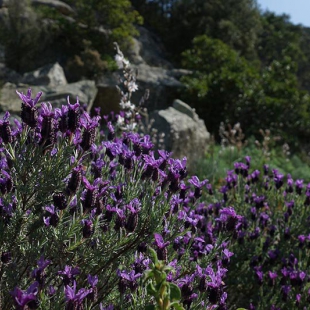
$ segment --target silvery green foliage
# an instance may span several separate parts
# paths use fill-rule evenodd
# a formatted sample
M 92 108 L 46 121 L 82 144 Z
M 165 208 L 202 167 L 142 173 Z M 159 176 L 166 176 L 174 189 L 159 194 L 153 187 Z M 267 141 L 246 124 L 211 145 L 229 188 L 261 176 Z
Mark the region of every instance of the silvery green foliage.
M 22 102 L 21 123 L 16 120 L 11 121 L 8 112 L 0 122 L 1 154 L 0 197 L 1 299 L 1 309 L 142 309 L 146 306 L 157 302 L 147 290 L 148 281 L 142 281 L 144 273 L 151 267 L 152 261 L 148 249 L 153 247 L 159 260 L 175 271 L 167 275 L 168 287 L 179 287 L 181 294 L 180 302 L 186 307 L 202 308 L 211 304 L 225 310 L 226 296 L 223 279 L 226 273 L 223 262 L 227 265 L 232 254 L 226 248 L 228 244 L 221 236 L 233 233 L 241 218 L 223 202 L 215 203 L 210 184 L 195 177 L 187 178 L 186 159 L 174 159 L 164 150 L 154 154 L 150 137 L 140 135 L 130 130 L 117 135 L 111 123 L 107 123 L 107 138 L 100 130 L 100 116 L 91 117 L 77 101 L 55 109 L 48 103 L 39 103 L 41 92 L 33 98 L 30 89 L 27 94 L 16 92 Z M 200 200 L 204 188 L 208 189 L 211 205 L 204 204 Z

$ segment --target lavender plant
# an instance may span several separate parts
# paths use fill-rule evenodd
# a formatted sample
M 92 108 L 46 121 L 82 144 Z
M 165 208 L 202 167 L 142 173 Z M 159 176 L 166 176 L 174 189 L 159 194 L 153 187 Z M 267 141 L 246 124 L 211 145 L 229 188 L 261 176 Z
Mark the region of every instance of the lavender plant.
M 97 309 L 143 309 L 148 306 L 156 306 L 161 301 L 157 296 L 168 297 L 165 308 L 185 309 L 226 309 L 227 294 L 225 290 L 224 280 L 232 253 L 227 248 L 227 238 L 236 232 L 243 219 L 224 203 L 215 201 L 211 185 L 207 180 L 201 181 L 195 176 L 187 177 L 186 159 L 174 159 L 164 149 L 154 153 L 150 137 L 135 133 L 133 106 L 129 104 L 130 96 L 125 94 L 122 100 L 124 107 L 130 108 L 118 122 L 125 131 L 119 132 L 109 121 L 106 130 L 100 131 L 100 116 L 91 117 L 77 101 L 55 109 L 48 103 L 39 103 L 42 92 L 33 97 L 30 88 L 26 94 L 16 92 L 21 101 L 21 123 L 16 120 L 12 121 L 8 112 L 0 122 L 0 232 L 1 261 L 0 266 L 0 309 L 64 309 L 68 310 Z M 163 283 L 157 283 L 150 295 L 152 279 L 149 271 L 154 266 L 162 266 L 161 272 L 168 271 Z M 136 89 L 135 78 L 125 70 L 123 83 L 128 87 L 129 93 Z M 200 200 L 205 189 L 209 193 L 208 199 L 213 202 L 210 206 Z M 117 50 L 118 60 L 124 65 L 130 65 Z M 149 255 L 153 248 L 158 258 Z M 164 287 L 166 293 L 160 290 Z
M 231 266 L 227 274 L 226 280 L 228 296 L 228 303 L 233 309 L 236 305 L 246 307 L 251 310 L 258 309 L 308 309 L 310 300 L 309 281 L 310 277 L 309 262 L 309 215 L 308 208 L 310 204 L 310 184 L 306 185 L 301 179 L 294 180 L 290 175 L 285 176 L 275 169 L 270 169 L 268 165 L 264 165 L 263 173 L 258 170 L 251 171 L 251 157 L 246 157 L 244 162 L 236 162 L 233 170 L 227 172 L 225 183 L 219 190 L 222 200 L 228 204 L 233 205 L 242 218 L 235 232 L 232 236 L 229 250 L 235 253 L 231 258 Z

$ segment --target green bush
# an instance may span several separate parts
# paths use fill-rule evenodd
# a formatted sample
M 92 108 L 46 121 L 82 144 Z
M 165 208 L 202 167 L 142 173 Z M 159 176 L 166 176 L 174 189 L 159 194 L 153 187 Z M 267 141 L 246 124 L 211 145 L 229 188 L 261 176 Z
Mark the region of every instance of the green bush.
M 293 147 L 298 147 L 298 141 L 304 141 L 309 133 L 309 95 L 305 92 L 299 90 L 296 75 L 296 65 L 286 56 L 283 61 L 274 61 L 269 67 L 263 68 L 261 72 L 251 65 L 235 51 L 230 48 L 221 41 L 203 36 L 194 39 L 193 48 L 183 53 L 183 64 L 185 68 L 193 70 L 193 74 L 186 76 L 181 80 L 188 86 L 184 95 L 186 99 L 197 111 L 200 116 L 204 119 L 208 129 L 212 132 L 216 132 L 220 122 L 236 123 L 240 122 L 243 129 L 247 136 L 256 135 L 263 128 L 268 128 L 277 135 L 281 135 Z

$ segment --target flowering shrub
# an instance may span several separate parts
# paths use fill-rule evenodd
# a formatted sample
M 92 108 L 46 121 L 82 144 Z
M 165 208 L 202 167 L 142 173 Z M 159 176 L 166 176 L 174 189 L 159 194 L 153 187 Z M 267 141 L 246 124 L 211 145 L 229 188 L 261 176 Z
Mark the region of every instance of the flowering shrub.
M 104 131 L 99 131 L 100 116 L 91 117 L 77 102 L 54 109 L 49 103 L 39 103 L 41 92 L 33 97 L 30 89 L 27 94 L 17 92 L 22 104 L 21 123 L 15 119 L 13 126 L 8 112 L 0 122 L 0 192 L 0 247 L 1 251 L 0 284 L 1 309 L 126 309 L 195 309 L 226 309 L 227 294 L 224 288 L 224 280 L 232 254 L 227 248 L 227 237 L 236 234 L 242 219 L 226 202 L 215 202 L 211 184 L 196 177 L 187 177 L 186 159 L 174 159 L 164 150 L 154 154 L 149 136 L 141 136 L 133 130 L 139 115 L 130 101 L 130 93 L 136 89 L 134 78 L 127 72 L 128 64 L 118 50 L 117 60 L 123 67 L 125 89 L 122 101 L 125 110 L 115 126 L 125 130 L 121 134 L 109 121 Z M 208 199 L 214 203 L 207 205 L 199 200 L 205 189 L 208 193 Z
M 236 230 L 232 236 L 231 243 L 229 248 L 234 254 L 231 259 L 231 264 L 225 280 L 228 294 L 228 304 L 242 306 L 252 310 L 264 309 L 308 309 L 310 300 L 310 288 L 309 283 L 310 277 L 309 262 L 310 236 L 309 226 L 310 184 L 306 185 L 302 180 L 298 179 L 294 181 L 290 175 L 285 176 L 275 169 L 271 169 L 265 164 L 262 171 L 257 170 L 251 171 L 251 157 L 246 157 L 244 162 L 236 162 L 233 170 L 227 172 L 225 183 L 219 191 L 223 201 L 227 204 L 233 205 L 242 218 L 237 225 Z

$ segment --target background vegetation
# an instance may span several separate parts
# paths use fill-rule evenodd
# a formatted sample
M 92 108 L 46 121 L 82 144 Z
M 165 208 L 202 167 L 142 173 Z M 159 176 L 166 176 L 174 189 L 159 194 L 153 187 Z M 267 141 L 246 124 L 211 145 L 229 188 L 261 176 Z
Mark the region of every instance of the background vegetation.
M 132 37 L 138 35 L 136 25 L 142 24 L 157 34 L 162 41 L 170 59 L 176 67 L 182 67 L 193 71 L 192 75 L 184 77 L 183 81 L 187 87 L 181 98 L 193 106 L 205 121 L 208 129 L 219 140 L 218 128 L 221 121 L 232 124 L 240 122 L 246 135 L 259 135 L 259 129 L 270 129 L 275 135 L 281 135 L 295 151 L 302 145 L 307 149 L 310 119 L 309 113 L 310 101 L 309 97 L 310 85 L 309 63 L 310 55 L 310 29 L 290 22 L 289 16 L 260 11 L 255 0 L 214 0 L 210 1 L 190 0 L 128 0 L 78 1 L 64 0 L 73 10 L 64 14 L 53 8 L 42 6 L 33 6 L 29 0 L 12 0 L 6 18 L 1 19 L 0 41 L 5 47 L 7 65 L 19 72 L 32 70 L 48 62 L 58 61 L 64 66 L 69 81 L 75 81 L 82 77 L 91 78 L 115 68 L 111 56 L 114 41 L 121 42 L 124 53 L 130 46 Z

